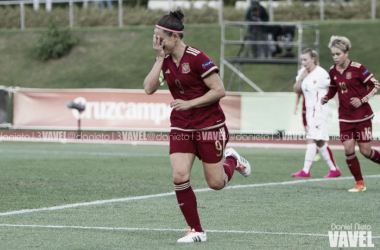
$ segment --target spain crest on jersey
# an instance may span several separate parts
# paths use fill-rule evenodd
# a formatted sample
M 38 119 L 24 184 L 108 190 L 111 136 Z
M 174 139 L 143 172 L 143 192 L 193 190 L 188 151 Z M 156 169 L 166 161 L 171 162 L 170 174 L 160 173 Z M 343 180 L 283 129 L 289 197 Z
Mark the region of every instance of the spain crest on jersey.
M 351 72 L 347 72 L 346 75 L 346 79 L 351 79 L 352 77 L 352 76 Z
M 189 63 L 183 63 L 182 66 L 182 73 L 186 74 L 190 72 L 190 68 Z

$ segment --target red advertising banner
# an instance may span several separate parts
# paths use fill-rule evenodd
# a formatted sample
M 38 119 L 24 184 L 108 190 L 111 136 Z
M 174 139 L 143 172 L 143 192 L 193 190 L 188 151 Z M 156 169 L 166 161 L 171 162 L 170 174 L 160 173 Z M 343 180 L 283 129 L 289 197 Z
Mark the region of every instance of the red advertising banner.
M 158 91 L 152 95 L 148 95 L 142 90 L 97 89 L 34 89 L 18 88 L 14 94 L 14 103 L 13 128 L 18 129 L 63 129 L 72 130 L 77 129 L 77 120 L 81 118 L 81 128 L 84 130 L 134 130 L 157 131 L 169 131 L 170 127 L 170 117 L 171 109 L 169 104 L 173 99 L 169 91 Z M 240 130 L 241 118 L 241 99 L 240 95 L 228 95 L 220 101 L 227 118 L 227 125 L 230 130 Z M 86 108 L 81 114 L 78 110 L 68 108 L 66 103 L 69 101 L 84 104 Z

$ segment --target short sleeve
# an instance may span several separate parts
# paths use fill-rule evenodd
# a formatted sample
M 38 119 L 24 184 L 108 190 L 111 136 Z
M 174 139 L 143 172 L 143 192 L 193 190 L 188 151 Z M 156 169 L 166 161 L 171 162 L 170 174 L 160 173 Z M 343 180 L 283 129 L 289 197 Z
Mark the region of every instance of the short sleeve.
M 214 61 L 209 58 L 205 53 L 202 52 L 196 56 L 195 65 L 195 67 L 202 79 L 206 78 L 213 73 L 217 73 L 220 71 L 219 70 Z
M 359 69 L 358 67 L 358 76 L 361 82 L 365 84 L 368 84 L 369 81 L 373 75 L 364 65 L 361 65 Z

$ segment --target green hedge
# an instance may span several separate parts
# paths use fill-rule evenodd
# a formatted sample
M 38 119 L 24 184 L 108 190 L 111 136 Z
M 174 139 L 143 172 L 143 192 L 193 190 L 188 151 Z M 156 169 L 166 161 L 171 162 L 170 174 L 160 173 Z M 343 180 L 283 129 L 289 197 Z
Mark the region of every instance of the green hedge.
M 68 55 L 56 60 L 46 61 L 38 61 L 31 55 L 39 39 L 45 33 L 47 29 L 25 30 L 0 30 L 0 84 L 7 86 L 17 86 L 29 88 L 104 88 L 141 89 L 143 80 L 151 69 L 155 58 L 155 53 L 152 47 L 153 25 L 146 26 L 130 26 L 122 28 L 114 27 L 88 28 L 78 28 L 71 30 L 73 36 L 78 39 L 78 44 L 72 49 Z M 380 33 L 376 31 L 380 25 L 380 21 L 366 21 L 355 22 L 341 21 L 312 22 L 320 27 L 320 65 L 327 70 L 333 63 L 330 50 L 326 47 L 332 35 L 348 36 L 353 45 L 349 58 L 363 64 L 378 78 L 380 74 L 380 59 L 377 52 Z M 242 69 L 245 75 L 265 91 L 292 91 L 292 86 L 297 70 L 297 65 L 245 64 Z M 217 24 L 194 24 L 185 26 L 185 43 L 204 51 L 220 66 L 221 40 L 221 27 Z M 225 52 L 230 56 L 238 54 L 240 46 L 228 46 Z M 227 88 L 231 77 L 232 71 L 225 67 L 224 83 Z M 304 29 L 304 41 L 310 41 L 314 39 L 314 33 Z M 237 29 L 226 29 L 226 36 L 232 38 L 239 34 Z M 252 87 L 242 82 L 242 91 L 253 91 Z M 238 78 L 236 78 L 232 90 L 239 90 Z M 166 83 L 162 88 L 167 89 Z
M 60 30 L 55 22 L 50 22 L 49 29 L 45 32 L 43 36 L 41 36 L 34 50 L 35 57 L 42 61 L 46 61 L 50 59 L 57 59 L 68 54 L 73 47 L 78 42 L 76 38 L 71 35 L 71 31 L 68 29 Z
M 90 3 L 88 8 L 84 9 L 79 5 L 74 5 L 74 27 L 105 26 L 119 26 L 117 5 L 112 10 L 108 9 L 102 10 L 94 4 Z M 26 28 L 35 28 L 48 27 L 51 19 L 53 18 L 61 28 L 69 26 L 69 12 L 68 7 L 61 3 L 60 7 L 54 8 L 50 13 L 41 8 L 39 11 L 34 11 L 30 5 L 25 5 L 25 24 Z M 351 5 L 335 4 L 325 4 L 325 20 L 344 19 L 367 19 L 371 17 L 371 8 L 370 1 L 354 1 Z M 293 5 L 287 5 L 273 9 L 274 15 L 274 21 L 288 21 L 319 20 L 320 16 L 318 3 L 306 5 L 300 2 L 294 2 Z M 157 10 L 150 10 L 140 6 L 131 7 L 129 6 L 123 6 L 123 25 L 153 25 L 167 11 Z M 185 14 L 185 20 L 187 24 L 204 23 L 218 23 L 218 10 L 206 7 L 202 9 L 196 9 L 184 10 Z M 19 6 L 6 6 L 0 8 L 0 29 L 16 29 L 20 28 L 20 11 Z M 238 10 L 230 6 L 225 6 L 223 15 L 224 20 L 233 21 L 244 21 L 245 10 Z M 378 3 L 376 13 L 380 13 L 380 6 Z

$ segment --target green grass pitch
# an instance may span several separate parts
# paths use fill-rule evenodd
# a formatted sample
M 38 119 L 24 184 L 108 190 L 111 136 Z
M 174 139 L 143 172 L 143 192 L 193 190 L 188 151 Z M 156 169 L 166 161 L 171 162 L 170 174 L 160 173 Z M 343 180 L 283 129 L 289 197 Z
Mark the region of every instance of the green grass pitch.
M 236 148 L 252 164 L 252 174 L 247 179 L 236 173 L 226 189 L 217 191 L 207 189 L 200 162 L 196 160 L 193 168 L 191 182 L 196 191 L 201 222 L 208 235 L 208 242 L 183 245 L 177 244 L 176 240 L 183 235 L 187 226 L 180 212 L 174 194 L 167 146 L 140 146 L 118 145 L 0 142 L 0 249 L 196 249 L 329 249 L 328 233 L 332 224 L 339 225 L 358 224 L 371 226 L 375 249 L 380 246 L 380 215 L 379 204 L 380 182 L 380 167 L 359 155 L 367 187 L 367 192 L 355 194 L 346 191 L 355 184 L 346 165 L 343 151 L 334 151 L 336 160 L 343 173 L 342 177 L 332 180 L 322 179 L 329 169 L 323 160 L 314 163 L 311 180 L 291 179 L 290 174 L 299 170 L 303 165 L 304 150 Z

